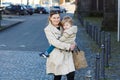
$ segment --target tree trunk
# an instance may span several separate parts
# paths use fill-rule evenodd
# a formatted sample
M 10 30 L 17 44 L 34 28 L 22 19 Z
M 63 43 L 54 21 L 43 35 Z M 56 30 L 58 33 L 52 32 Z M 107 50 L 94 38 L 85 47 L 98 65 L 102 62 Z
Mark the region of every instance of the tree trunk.
M 81 13 L 81 16 L 88 16 L 91 10 L 91 6 L 90 8 L 91 4 L 91 0 L 79 0 L 77 1 L 78 3 L 77 4 L 78 8 L 77 6 L 77 11 L 80 15 Z
M 116 0 L 104 0 L 104 16 L 102 24 L 102 29 L 105 30 L 116 30 L 117 28 L 117 12 L 116 14 L 117 10 L 116 12 L 116 5 L 115 7 L 116 3 Z

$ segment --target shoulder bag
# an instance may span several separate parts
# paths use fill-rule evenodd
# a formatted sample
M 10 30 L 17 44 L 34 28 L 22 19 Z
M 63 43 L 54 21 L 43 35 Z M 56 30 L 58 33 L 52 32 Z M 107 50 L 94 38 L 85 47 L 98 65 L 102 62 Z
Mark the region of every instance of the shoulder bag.
M 86 68 L 88 66 L 85 55 L 85 52 L 80 50 L 77 45 L 75 49 L 72 53 L 73 55 L 73 59 L 76 71 L 77 70 L 82 68 Z

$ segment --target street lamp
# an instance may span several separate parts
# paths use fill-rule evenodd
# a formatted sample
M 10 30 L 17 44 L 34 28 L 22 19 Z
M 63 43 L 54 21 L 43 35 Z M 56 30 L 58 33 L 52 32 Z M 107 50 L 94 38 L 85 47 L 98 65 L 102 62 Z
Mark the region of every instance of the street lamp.
M 120 0 L 118 0 L 118 43 L 120 40 Z

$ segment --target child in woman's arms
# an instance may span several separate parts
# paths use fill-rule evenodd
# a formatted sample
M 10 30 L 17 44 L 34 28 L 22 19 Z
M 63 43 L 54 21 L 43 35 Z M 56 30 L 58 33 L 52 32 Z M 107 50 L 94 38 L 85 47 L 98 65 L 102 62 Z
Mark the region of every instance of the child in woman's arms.
M 62 35 L 58 40 L 63 41 L 61 42 L 65 42 L 71 44 L 75 43 L 75 41 L 77 30 L 77 26 L 73 26 L 73 22 L 71 17 L 67 16 L 65 16 L 61 22 L 63 26 L 63 30 L 64 28 Z M 51 45 L 45 52 L 45 53 L 38 54 L 43 57 L 45 58 L 50 56 L 49 55 L 53 50 L 55 47 L 56 46 Z

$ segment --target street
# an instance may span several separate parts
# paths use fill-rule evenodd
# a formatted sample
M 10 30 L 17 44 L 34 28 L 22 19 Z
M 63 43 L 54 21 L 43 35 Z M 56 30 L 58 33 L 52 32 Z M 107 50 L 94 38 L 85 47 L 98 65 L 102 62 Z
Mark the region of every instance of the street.
M 25 16 L 17 17 L 18 18 L 24 19 L 26 20 L 22 23 L 11 28 L 4 31 L 0 32 L 0 50 L 13 50 L 11 51 L 15 50 L 14 51 L 18 50 L 21 51 L 21 50 L 28 51 L 40 51 L 45 49 L 45 45 L 47 48 L 47 41 L 44 34 L 44 28 L 47 24 L 47 22 L 48 18 L 47 20 L 48 15 L 40 14 L 35 14 L 31 16 L 27 15 L 29 16 Z

